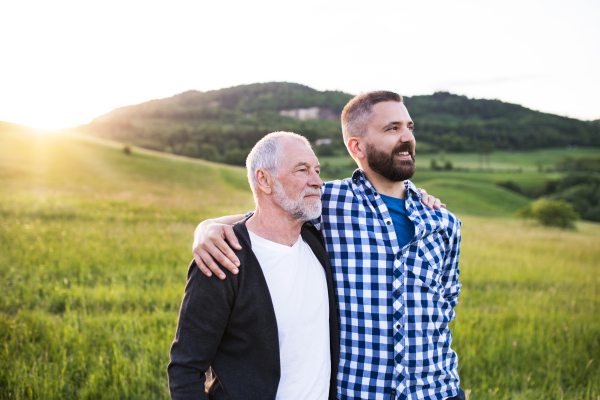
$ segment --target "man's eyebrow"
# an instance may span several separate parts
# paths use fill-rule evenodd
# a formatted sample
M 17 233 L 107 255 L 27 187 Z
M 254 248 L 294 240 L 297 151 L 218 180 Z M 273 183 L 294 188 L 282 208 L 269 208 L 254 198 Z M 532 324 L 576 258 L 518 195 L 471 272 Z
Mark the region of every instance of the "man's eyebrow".
M 387 129 L 389 127 L 396 125 L 400 125 L 403 123 L 400 121 L 394 121 L 387 124 L 383 127 L 383 129 Z M 413 124 L 415 123 L 411 120 L 407 122 L 407 126 L 415 125 Z
M 399 121 L 395 121 L 391 122 L 387 124 L 382 128 L 385 129 L 394 125 L 401 125 L 401 122 Z
M 310 167 L 309 163 L 305 161 L 300 161 L 294 165 L 294 168 L 296 168 L 300 166 L 305 166 Z M 318 163 L 315 167 L 315 168 L 319 168 L 321 167 L 320 163 Z

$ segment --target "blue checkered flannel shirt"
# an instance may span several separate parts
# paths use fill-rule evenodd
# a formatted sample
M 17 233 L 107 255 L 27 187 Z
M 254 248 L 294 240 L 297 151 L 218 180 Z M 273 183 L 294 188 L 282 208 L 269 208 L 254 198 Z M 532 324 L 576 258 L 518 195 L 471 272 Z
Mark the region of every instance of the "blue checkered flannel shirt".
M 420 203 L 421 196 L 410 181 L 405 182 L 407 190 L 406 202 L 407 216 L 415 225 L 415 238 L 408 244 L 400 249 L 390 214 L 383 200 L 361 171 L 357 169 L 351 178 L 325 183 L 322 188 L 322 217 L 312 222 L 322 232 L 333 269 L 339 306 L 340 356 L 338 379 L 338 398 L 343 399 L 446 399 L 459 393 L 459 379 L 457 371 L 457 355 L 451 348 L 452 335 L 447 325 L 455 318 L 454 308 L 457 304 L 460 290 L 458 263 L 461 221 L 446 209 L 429 210 Z

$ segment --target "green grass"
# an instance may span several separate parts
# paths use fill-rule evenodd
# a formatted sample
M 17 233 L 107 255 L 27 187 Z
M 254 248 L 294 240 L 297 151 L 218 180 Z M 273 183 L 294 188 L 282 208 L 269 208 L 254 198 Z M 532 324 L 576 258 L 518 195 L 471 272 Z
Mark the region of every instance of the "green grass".
M 453 346 L 459 356 L 459 373 L 463 389 L 471 389 L 473 399 L 596 399 L 600 394 L 600 279 L 599 268 L 600 252 L 597 245 L 600 241 L 600 225 L 589 223 L 580 223 L 578 232 L 545 229 L 513 220 L 463 216 L 463 239 L 460 264 L 462 289 L 457 313 L 458 317 L 452 327 L 454 338 Z
M 67 134 L 44 134 L 8 124 L 0 124 L 0 321 L 0 399 L 168 399 L 166 367 L 184 286 L 193 230 L 198 221 L 211 216 L 249 211 L 253 205 L 243 169 L 229 167 L 134 149 L 132 157 L 122 153 L 121 145 Z M 600 224 L 579 223 L 577 232 L 548 229 L 507 218 L 525 199 L 495 187 L 483 173 L 481 180 L 442 175 L 425 180 L 427 189 L 457 209 L 463 221 L 463 238 L 460 268 L 463 287 L 452 328 L 462 387 L 471 391 L 470 399 L 597 399 L 600 394 L 600 248 Z
M 450 210 L 460 215 L 464 214 L 488 216 L 512 216 L 516 210 L 527 205 L 530 201 L 522 196 L 491 185 L 483 185 L 473 181 L 454 179 L 437 179 L 419 183 L 421 187 L 426 188 L 427 192 L 434 195 L 442 200 Z
M 195 224 L 204 218 L 252 209 L 253 205 L 243 170 L 173 157 L 161 157 L 135 149 L 133 156 L 124 155 L 119 145 L 106 145 L 70 135 L 34 134 L 16 127 L 0 133 L 0 319 L 0 398 L 79 398 L 168 398 L 166 371 L 169 347 L 173 338 L 188 265 L 191 258 L 190 245 Z
M 553 168 L 560 159 L 566 157 L 571 157 L 573 158 L 585 156 L 598 157 L 600 154 L 600 149 L 594 148 L 589 148 L 567 149 L 562 148 L 548 149 L 542 149 L 531 151 L 495 151 L 482 159 L 480 155 L 476 153 L 447 153 L 443 154 L 433 153 L 420 153 L 418 144 L 416 150 L 416 163 L 417 167 L 428 169 L 430 165 L 430 160 L 435 158 L 438 162 L 443 161 L 451 161 L 455 168 L 469 168 L 473 170 L 492 168 L 496 170 L 521 168 L 525 172 L 537 172 L 539 164 L 544 168 Z M 326 162 L 334 166 L 347 166 L 353 162 L 349 155 L 335 157 L 320 157 L 322 163 Z
M 592 148 L 562 149 L 541 149 L 527 152 L 495 151 L 489 155 L 489 165 L 487 155 L 482 159 L 479 154 L 471 153 L 463 153 L 445 154 L 443 158 L 452 162 L 454 167 L 475 169 L 484 168 L 491 168 L 496 170 L 521 168 L 525 172 L 537 172 L 539 164 L 544 168 L 554 168 L 556 164 L 561 158 L 568 157 L 574 158 L 584 156 L 589 156 L 598 157 L 600 153 L 600 149 Z M 419 155 L 417 145 L 417 166 L 428 167 L 431 159 L 435 159 L 439 161 L 441 156 L 438 154 L 427 154 Z

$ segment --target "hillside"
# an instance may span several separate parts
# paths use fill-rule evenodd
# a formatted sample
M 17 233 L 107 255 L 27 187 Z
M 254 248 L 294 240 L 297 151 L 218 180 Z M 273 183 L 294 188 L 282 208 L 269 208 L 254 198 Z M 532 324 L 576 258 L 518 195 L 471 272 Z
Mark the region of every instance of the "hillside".
M 135 202 L 142 209 L 159 207 L 166 203 L 177 207 L 178 215 L 194 215 L 193 220 L 201 220 L 207 216 L 233 212 L 245 212 L 253 208 L 253 203 L 246 177 L 245 169 L 196 159 L 135 148 L 132 155 L 124 154 L 120 143 L 71 132 L 50 133 L 33 131 L 26 127 L 0 122 L 0 167 L 3 172 L 1 182 L 6 192 L 13 191 L 18 194 L 22 189 L 31 195 L 42 193 L 58 196 L 84 195 L 88 198 L 115 201 L 122 200 Z M 527 204 L 528 200 L 521 195 L 496 187 L 492 178 L 504 180 L 515 175 L 462 173 L 445 174 L 433 173 L 422 166 L 419 160 L 419 170 L 414 180 L 428 188 L 429 192 L 441 197 L 457 215 L 476 215 L 509 217 L 519 208 Z M 349 175 L 356 167 L 352 160 L 346 157 L 344 175 L 329 175 L 324 171 L 324 179 L 342 178 Z M 331 162 L 325 156 L 321 161 L 326 166 Z M 519 178 L 526 179 L 530 174 L 519 174 Z M 461 191 L 454 190 L 461 185 L 465 186 Z
M 438 148 L 448 151 L 465 151 L 486 153 L 495 150 L 527 150 L 572 146 L 600 146 L 600 127 L 592 122 L 578 120 L 531 110 L 519 105 L 507 103 L 498 100 L 472 99 L 443 92 L 439 92 L 429 96 L 416 96 L 407 98 L 405 102 L 418 129 L 418 139 L 433 144 Z
M 318 91 L 303 85 L 292 83 L 273 82 L 269 83 L 245 85 L 207 92 L 189 91 L 168 98 L 120 108 L 97 118 L 78 130 L 94 135 L 129 143 L 147 148 L 232 164 L 243 165 L 248 152 L 255 142 L 267 133 L 278 130 L 294 131 L 303 135 L 313 142 L 320 138 L 332 139 L 332 145 L 319 146 L 316 153 L 321 156 L 345 154 L 338 115 L 352 95 L 336 91 Z M 526 150 L 551 147 L 578 146 L 600 146 L 600 126 L 594 123 L 533 111 L 524 107 L 495 100 L 470 99 L 466 97 L 442 92 L 427 96 L 405 97 L 405 102 L 417 127 L 416 133 L 420 152 L 454 151 L 487 153 L 493 150 Z
M 246 156 L 253 145 L 267 133 L 278 130 L 286 130 L 301 133 L 313 142 L 318 138 L 329 137 L 342 144 L 340 122 L 335 118 L 352 96 L 339 92 L 320 92 L 302 85 L 289 83 L 269 83 L 248 85 L 208 92 L 190 91 L 168 98 L 120 108 L 95 119 L 88 125 L 78 128 L 78 130 L 102 137 L 130 143 L 147 148 L 236 165 L 244 165 Z M 327 119 L 311 118 L 303 120 L 279 114 L 283 110 L 302 110 L 318 106 L 320 113 Z

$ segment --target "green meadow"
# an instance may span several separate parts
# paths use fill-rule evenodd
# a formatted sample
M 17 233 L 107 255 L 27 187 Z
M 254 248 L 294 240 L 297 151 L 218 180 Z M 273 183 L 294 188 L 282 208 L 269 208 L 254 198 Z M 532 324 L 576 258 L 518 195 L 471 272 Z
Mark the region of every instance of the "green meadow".
M 69 133 L 46 133 L 0 122 L 0 399 L 168 399 L 166 367 L 191 254 L 192 231 L 198 222 L 206 218 L 251 210 L 253 203 L 243 169 L 133 148 L 133 154 L 125 155 L 120 144 Z M 512 214 L 530 200 L 495 186 L 495 182 L 509 179 L 524 185 L 538 185 L 555 174 L 538 173 L 538 163 L 550 167 L 563 155 L 600 155 L 597 149 L 579 149 L 513 153 L 493 153 L 484 167 L 493 171 L 475 171 L 479 165 L 478 154 L 446 154 L 456 168 L 471 168 L 471 172 L 428 170 L 430 155 L 419 156 L 416 183 L 443 200 L 463 221 L 460 269 L 463 287 L 453 327 L 453 348 L 458 352 L 461 386 L 472 399 L 600 399 L 600 224 L 577 222 L 577 229 L 567 232 L 513 219 Z M 325 178 L 344 176 L 351 168 L 347 158 L 321 159 L 329 165 Z

